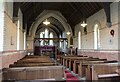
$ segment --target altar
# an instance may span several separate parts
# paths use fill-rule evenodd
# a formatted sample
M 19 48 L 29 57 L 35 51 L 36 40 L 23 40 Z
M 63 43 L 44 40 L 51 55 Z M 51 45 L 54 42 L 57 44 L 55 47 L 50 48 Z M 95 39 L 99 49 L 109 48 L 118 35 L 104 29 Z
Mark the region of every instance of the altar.
M 34 48 L 35 54 L 40 55 L 46 54 L 47 55 L 49 53 L 55 53 L 55 46 L 35 46 L 35 50 Z

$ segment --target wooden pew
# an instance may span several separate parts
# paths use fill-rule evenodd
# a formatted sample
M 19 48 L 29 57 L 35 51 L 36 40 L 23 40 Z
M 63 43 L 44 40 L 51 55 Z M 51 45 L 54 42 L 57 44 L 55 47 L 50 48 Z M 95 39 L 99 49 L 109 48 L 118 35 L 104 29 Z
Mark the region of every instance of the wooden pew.
M 65 79 L 64 67 L 62 66 L 58 66 L 58 64 L 52 60 L 47 56 L 27 56 L 23 58 L 24 59 L 19 60 L 15 63 L 9 66 L 13 68 L 4 69 L 3 71 L 3 75 L 4 81 L 6 80 L 8 82 L 10 79 L 10 81 L 13 80 L 11 81 L 16 80 L 30 80 L 41 79 L 39 80 L 48 79 L 63 80 L 64 77 Z
M 93 61 L 89 60 L 76 62 L 74 67 L 77 67 L 79 69 L 74 68 L 75 70 L 75 74 L 77 69 L 78 72 L 76 73 L 78 73 L 80 77 L 82 77 L 86 76 L 86 68 L 90 68 L 89 67 L 89 65 L 92 64 L 101 64 L 113 62 L 118 62 L 116 61 L 108 61 L 103 59 L 99 59 L 94 61 L 92 60 Z M 76 64 L 77 64 L 77 65 L 76 66 Z M 88 70 L 89 70 L 90 69 L 88 69 Z
M 17 64 L 12 64 L 8 67 L 28 67 L 41 66 L 54 66 L 58 64 L 55 63 L 21 63 Z
M 65 58 L 66 60 L 65 59 L 66 63 L 65 66 L 68 67 L 72 72 L 73 70 L 73 64 L 75 60 L 82 61 L 88 60 L 93 61 L 98 60 L 100 58 L 96 58 L 84 57 L 69 57 Z
M 3 76 L 4 78 L 2 79 L 7 80 L 28 80 L 43 79 L 49 79 L 53 78 L 57 80 L 63 80 L 61 79 L 65 78 L 64 70 L 63 66 L 45 66 L 43 67 L 22 67 L 12 68 L 4 69 L 3 72 Z
M 51 62 L 49 63 L 55 62 L 50 59 L 46 58 L 30 58 L 32 59 L 28 59 L 20 60 L 14 63 L 40 63 Z
M 92 58 L 85 58 L 87 59 L 79 60 L 72 60 L 74 61 L 73 66 L 73 71 L 74 73 L 78 73 L 78 66 L 85 63 L 87 64 L 94 63 L 100 63 L 108 61 L 106 59 L 102 59 Z M 79 66 L 79 68 L 80 68 L 80 67 Z M 82 68 L 81 67 L 81 69 L 82 69 Z
M 78 55 L 68 55 L 66 56 L 60 56 L 60 62 L 63 66 L 64 65 L 66 64 L 64 63 L 66 59 L 64 58 L 71 57 L 86 57 L 88 56 Z
M 117 62 L 115 63 L 105 63 L 93 64 L 89 64 L 86 69 L 86 79 L 89 80 L 108 80 L 106 79 L 110 80 L 110 77 L 112 81 L 112 78 L 116 79 L 114 78 L 118 79 L 119 78 L 120 80 L 120 74 L 118 70 L 119 68 L 117 67 L 120 67 L 120 66 Z
M 48 57 L 44 56 L 34 56 L 36 57 L 33 56 L 31 57 L 26 57 L 18 61 L 13 64 L 12 64 L 8 67 L 26 67 L 39 66 L 52 66 L 57 65 L 55 62 Z M 38 58 L 37 59 L 37 57 L 38 57 Z
M 67 67 L 71 67 L 69 65 L 71 64 L 69 62 L 72 60 L 76 60 L 80 59 L 89 58 L 87 57 L 75 56 L 71 56 L 73 57 L 69 56 L 67 57 L 63 57 L 63 65 Z
M 86 71 L 87 70 L 85 70 L 88 64 L 95 63 L 103 63 L 108 62 L 107 59 L 91 58 L 87 57 L 65 57 L 65 66 L 70 68 L 72 70 L 73 70 L 74 73 L 78 73 L 80 76 L 81 77 L 82 77 L 84 73 L 85 76 Z M 83 61 L 85 63 L 84 66 L 82 65 Z M 109 62 L 110 62 L 110 61 L 109 60 Z M 86 65 L 85 66 L 85 64 L 86 64 Z M 69 65 L 70 66 L 68 66 L 68 65 Z
M 87 60 L 88 62 L 88 60 L 91 61 L 98 61 L 98 60 L 102 61 L 107 59 L 102 59 L 89 57 L 85 56 L 86 57 L 82 56 L 64 56 L 62 57 L 63 61 L 62 62 L 64 66 L 65 66 L 75 73 L 76 73 L 76 72 L 78 68 L 79 67 L 75 65 L 77 64 L 76 61 L 82 61 L 80 62 L 85 61 Z M 76 68 L 77 68 L 77 69 L 76 70 Z
M 79 76 L 81 77 L 85 77 L 86 73 L 86 69 L 89 65 L 90 64 L 102 63 L 106 62 L 106 61 L 98 59 L 99 60 L 92 61 L 94 60 L 88 60 L 76 62 L 74 64 L 74 73 L 78 73 Z M 77 71 L 78 72 L 76 72 L 76 71 Z
M 60 63 L 63 65 L 65 65 L 64 61 L 65 63 L 65 58 L 68 57 L 74 57 L 75 56 L 76 58 L 76 55 L 68 55 L 66 56 L 61 56 L 60 59 Z

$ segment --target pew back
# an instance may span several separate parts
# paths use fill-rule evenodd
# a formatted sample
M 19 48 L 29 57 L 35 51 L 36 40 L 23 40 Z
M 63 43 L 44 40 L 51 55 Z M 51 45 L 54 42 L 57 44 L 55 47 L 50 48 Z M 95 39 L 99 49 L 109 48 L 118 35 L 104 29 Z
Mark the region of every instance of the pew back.
M 92 79 L 94 80 L 98 80 L 98 79 L 111 77 L 120 76 L 120 74 L 118 70 L 119 68 L 118 69 L 119 65 L 118 63 L 103 63 L 101 64 L 94 64 L 92 65 L 91 63 L 92 70 L 91 74 L 92 72 Z
M 4 69 L 3 71 L 3 75 L 4 79 L 3 77 L 4 80 L 10 80 L 8 79 L 15 80 L 28 80 L 43 79 L 48 79 L 52 78 L 57 79 L 62 79 L 66 76 L 64 74 L 64 70 L 63 66 L 45 66 L 41 67 L 24 67 L 12 68 Z

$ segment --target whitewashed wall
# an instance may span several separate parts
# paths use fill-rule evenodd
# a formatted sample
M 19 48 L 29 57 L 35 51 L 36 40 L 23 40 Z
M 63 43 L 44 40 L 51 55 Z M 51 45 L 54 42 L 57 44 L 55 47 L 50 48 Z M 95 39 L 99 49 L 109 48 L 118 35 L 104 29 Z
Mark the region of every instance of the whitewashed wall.
M 0 3 L 0 51 L 3 51 L 3 45 L 4 39 L 3 41 L 4 37 L 3 34 L 4 36 L 3 32 L 4 34 L 4 5 L 3 0 L 1 0 Z M 0 52 L 0 70 L 2 70 L 2 55 L 1 57 L 2 54 Z M 0 82 L 2 82 L 2 72 L 0 72 Z
M 4 17 L 4 51 L 12 50 L 16 50 L 17 45 L 16 41 L 17 43 L 17 28 L 15 23 L 13 23 L 12 18 L 13 14 L 12 10 L 13 12 L 13 3 L 9 2 L 10 3 L 6 2 L 5 4 Z
M 0 2 L 0 51 L 3 51 L 3 45 L 4 39 L 3 41 L 4 35 L 3 37 L 4 33 L 3 35 L 4 31 L 4 5 L 3 0 Z
M 14 22 L 13 24 L 13 3 L 11 2 L 5 2 L 3 3 L 4 0 L 1 0 L 0 3 L 0 82 L 2 82 L 2 69 L 4 68 L 8 68 L 10 64 L 12 64 L 16 61 L 22 58 L 26 55 L 26 52 L 24 51 L 16 51 L 17 47 L 17 26 Z M 1 52 L 5 51 L 4 52 L 4 53 Z
M 26 51 L 24 51 L 24 47 L 23 44 L 24 46 L 24 38 L 23 38 L 24 36 L 22 28 L 22 14 L 21 12 L 18 16 L 20 17 L 18 17 L 20 20 L 20 29 L 21 27 L 20 34 L 20 50 L 23 50 L 23 51 L 16 51 L 17 49 L 17 23 L 14 23 L 13 20 L 13 3 L 11 2 L 7 2 L 3 3 L 5 4 L 3 9 L 4 9 L 2 12 L 4 16 L 0 16 L 1 17 L 5 17 L 1 19 L 0 17 L 0 20 L 2 20 L 1 24 L 4 31 L 3 33 L 3 37 L 4 41 L 3 48 L 4 53 L 1 53 L 0 51 L 0 62 L 2 62 L 0 66 L 2 68 L 8 68 L 10 64 L 12 64 L 18 60 L 22 58 L 26 55 Z
M 4 12 L 5 10 L 4 17 L 4 24 L 5 22 L 4 26 L 5 30 L 4 28 L 4 51 L 9 51 L 18 49 L 17 48 L 17 31 L 18 33 L 17 29 L 18 25 L 17 27 L 17 23 L 13 23 L 13 3 L 11 2 L 5 2 L 5 8 Z M 19 30 L 20 28 L 19 33 L 20 36 L 19 37 L 19 43 L 20 41 L 19 46 L 19 50 L 23 50 L 24 48 L 24 37 L 23 28 L 22 30 L 23 26 L 23 23 L 22 25 L 23 20 L 23 16 L 21 10 L 19 9 L 18 15 L 18 19 L 20 22 L 19 28 L 20 26 Z
M 75 26 L 75 37 L 77 36 L 76 34 L 78 33 L 78 29 L 80 28 L 82 33 L 82 49 L 94 49 L 94 26 L 95 24 L 99 24 L 100 34 L 100 49 L 111 49 L 115 50 L 118 49 L 118 3 L 113 3 L 110 5 L 111 15 L 112 27 L 110 28 L 106 25 L 106 17 L 105 13 L 103 9 L 99 11 L 93 15 L 88 18 L 87 19 L 87 25 L 88 23 L 87 28 L 87 35 L 85 35 L 83 31 L 84 31 L 84 28 L 80 26 L 80 22 L 79 24 Z M 113 29 L 115 32 L 115 33 L 114 37 L 111 37 L 110 33 L 111 32 L 109 31 Z M 74 40 L 74 46 L 77 47 L 78 40 L 75 40 L 76 38 Z

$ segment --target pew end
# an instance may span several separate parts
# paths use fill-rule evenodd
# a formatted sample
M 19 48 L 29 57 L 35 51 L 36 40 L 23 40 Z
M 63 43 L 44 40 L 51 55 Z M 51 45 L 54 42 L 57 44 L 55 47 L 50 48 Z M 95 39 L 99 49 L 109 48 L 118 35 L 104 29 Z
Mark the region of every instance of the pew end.
M 119 68 L 117 67 L 119 67 L 118 63 L 103 63 L 101 64 L 96 64 L 92 65 L 92 64 L 88 66 L 88 68 L 86 70 L 86 79 L 89 80 L 111 80 L 118 79 L 119 78 L 120 80 L 120 74 L 118 70 Z

